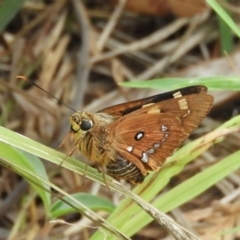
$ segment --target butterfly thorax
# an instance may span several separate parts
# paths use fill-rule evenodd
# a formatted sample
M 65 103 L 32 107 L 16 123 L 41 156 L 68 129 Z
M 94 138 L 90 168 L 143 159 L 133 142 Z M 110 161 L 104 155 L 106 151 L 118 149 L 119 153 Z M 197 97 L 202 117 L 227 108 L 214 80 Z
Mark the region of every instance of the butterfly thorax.
M 106 152 L 102 149 L 105 144 L 106 135 L 105 127 L 117 119 L 113 116 L 105 113 L 99 113 L 79 112 L 81 111 L 73 113 L 70 117 L 71 132 L 73 133 L 74 139 L 76 143 L 79 147 L 79 150 L 90 160 L 98 162 L 107 164 L 110 160 L 107 156 Z

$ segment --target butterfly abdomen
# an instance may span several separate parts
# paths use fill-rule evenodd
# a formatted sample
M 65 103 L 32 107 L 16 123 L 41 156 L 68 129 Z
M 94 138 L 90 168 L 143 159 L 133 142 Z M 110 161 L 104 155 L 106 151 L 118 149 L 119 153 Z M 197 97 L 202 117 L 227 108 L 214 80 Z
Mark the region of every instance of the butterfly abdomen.
M 118 155 L 114 161 L 112 160 L 106 165 L 109 175 L 117 179 L 124 179 L 129 181 L 134 184 L 142 183 L 144 179 L 144 177 L 139 168 L 134 164 Z

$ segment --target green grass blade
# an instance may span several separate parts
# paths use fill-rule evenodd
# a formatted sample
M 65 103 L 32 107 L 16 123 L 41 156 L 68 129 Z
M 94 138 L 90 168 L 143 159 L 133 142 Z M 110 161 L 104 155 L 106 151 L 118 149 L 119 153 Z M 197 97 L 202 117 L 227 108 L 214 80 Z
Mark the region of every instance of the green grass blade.
M 21 8 L 25 0 L 3 0 L 1 4 L 0 2 L 0 33 L 2 33 L 2 32 L 10 21 L 13 19 L 16 14 Z
M 220 40 L 221 51 L 222 55 L 226 53 L 230 54 L 232 52 L 233 46 L 233 35 L 232 31 L 226 23 L 221 17 L 218 17 L 219 28 Z
M 15 148 L 2 142 L 0 142 L 0 158 L 3 160 L 0 160 L 7 167 L 9 167 L 24 177 L 25 177 L 41 198 L 44 204 L 47 214 L 50 210 L 50 204 L 51 206 L 50 196 L 49 192 L 50 188 L 47 184 L 43 183 L 42 181 L 36 180 L 34 176 L 28 174 L 28 172 L 32 172 L 36 175 L 41 175 L 43 178 L 48 179 L 48 177 L 44 167 L 40 159 L 35 156 L 28 153 Z M 22 170 L 18 168 L 14 168 L 16 167 L 10 163 L 14 162 L 18 164 L 22 168 L 26 169 L 26 171 L 20 171 Z M 34 185 L 33 182 L 37 182 Z M 48 191 L 45 190 L 47 189 Z
M 224 76 L 217 76 L 219 77 L 215 77 L 193 78 L 189 79 L 185 78 L 167 78 L 157 79 L 145 81 L 134 81 L 121 83 L 120 85 L 128 87 L 142 88 L 161 89 L 175 89 L 184 87 L 192 85 L 203 85 L 207 86 L 210 90 L 227 90 L 240 91 L 240 80 L 238 77 Z
M 226 23 L 233 31 L 237 35 L 238 35 L 239 38 L 240 36 L 240 30 L 239 28 L 229 15 L 219 4 L 217 1 L 213 0 L 206 0 L 207 2 L 213 9 Z
M 84 205 L 90 209 L 95 211 L 104 210 L 102 211 L 112 212 L 115 208 L 115 206 L 110 201 L 105 199 L 101 197 L 90 194 L 84 193 L 78 193 L 70 195 L 79 201 Z M 66 202 L 68 199 L 66 197 L 62 197 L 64 198 L 58 200 L 52 205 L 51 212 L 51 216 L 52 218 L 56 218 L 60 216 L 74 212 L 75 212 L 75 208 L 73 208 L 68 204 Z M 70 202 L 71 204 L 72 205 L 77 207 L 74 202 Z M 83 212 L 86 209 L 82 209 Z M 62 199 L 64 200 L 66 201 L 62 201 Z

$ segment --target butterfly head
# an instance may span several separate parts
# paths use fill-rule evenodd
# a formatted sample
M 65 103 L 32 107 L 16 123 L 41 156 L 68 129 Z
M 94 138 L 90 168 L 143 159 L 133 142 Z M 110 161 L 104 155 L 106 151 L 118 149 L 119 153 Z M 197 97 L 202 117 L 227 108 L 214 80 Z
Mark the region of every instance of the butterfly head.
M 83 112 L 76 112 L 70 116 L 70 123 L 71 127 L 70 129 L 73 134 L 75 134 L 83 136 L 92 128 L 93 124 L 92 120 L 90 118 L 87 113 Z

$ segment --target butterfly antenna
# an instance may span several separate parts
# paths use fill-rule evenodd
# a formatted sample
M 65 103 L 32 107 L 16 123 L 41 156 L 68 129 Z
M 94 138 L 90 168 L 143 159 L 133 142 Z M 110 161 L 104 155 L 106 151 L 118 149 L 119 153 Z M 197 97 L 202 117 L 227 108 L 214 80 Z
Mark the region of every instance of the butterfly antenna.
M 76 110 L 75 110 L 56 97 L 41 87 L 37 84 L 35 82 L 31 81 L 25 77 L 23 76 L 16 76 L 17 79 L 21 79 L 26 81 L 30 83 L 34 86 L 38 88 L 49 95 L 50 96 L 58 101 L 58 103 L 59 103 L 65 106 L 70 109 L 74 112 L 76 112 Z

